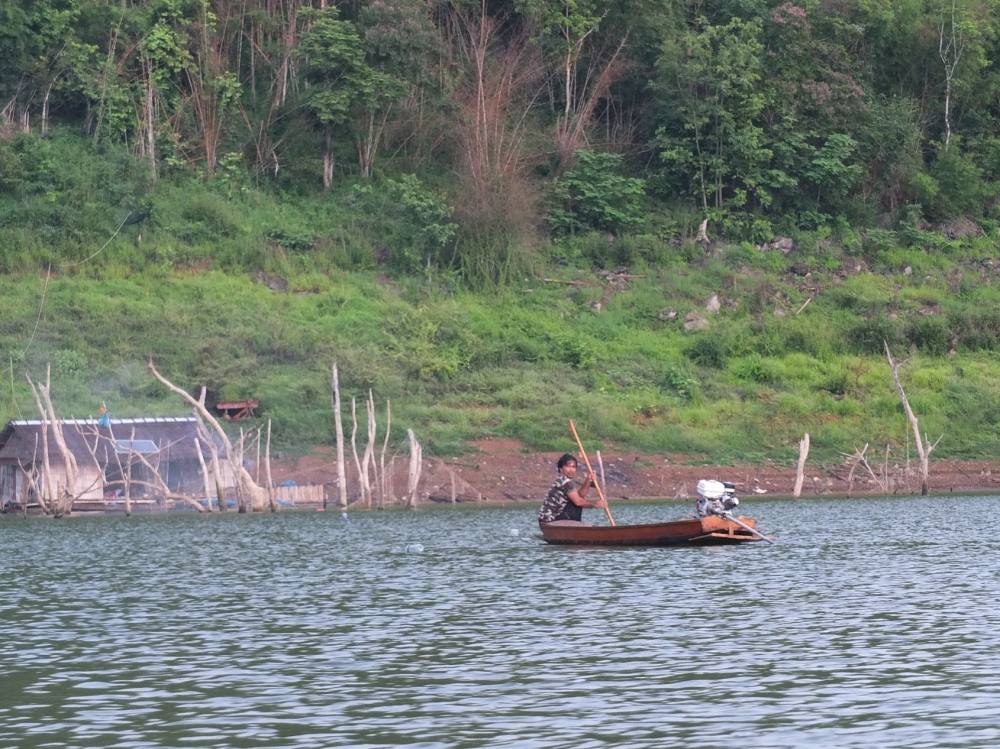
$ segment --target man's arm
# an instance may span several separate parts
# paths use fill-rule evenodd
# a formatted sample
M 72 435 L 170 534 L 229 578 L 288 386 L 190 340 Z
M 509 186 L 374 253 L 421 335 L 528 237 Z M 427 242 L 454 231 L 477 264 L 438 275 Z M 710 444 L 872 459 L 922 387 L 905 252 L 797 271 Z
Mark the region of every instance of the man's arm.
M 585 498 L 588 491 L 593 482 L 593 477 L 589 474 L 582 483 L 579 490 L 575 489 L 567 492 L 567 496 L 572 503 L 577 506 L 583 508 L 591 508 L 602 507 L 603 503 L 599 500 L 591 502 Z

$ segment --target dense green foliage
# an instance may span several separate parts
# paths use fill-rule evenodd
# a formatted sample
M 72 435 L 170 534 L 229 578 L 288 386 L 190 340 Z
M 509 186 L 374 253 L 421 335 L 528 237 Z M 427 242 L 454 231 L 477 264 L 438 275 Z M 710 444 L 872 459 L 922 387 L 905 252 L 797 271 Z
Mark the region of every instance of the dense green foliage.
M 436 2 L 366 0 L 350 4 L 168 1 L 116 4 L 86 0 L 0 3 L 0 272 L 4 273 L 0 343 L 11 375 L 5 415 L 31 412 L 23 377 L 53 364 L 57 405 L 78 416 L 105 400 L 118 415 L 178 409 L 144 372 L 149 354 L 182 385 L 206 385 L 213 397 L 257 396 L 285 447 L 330 441 L 328 370 L 337 359 L 349 394 L 393 398 L 397 425 L 417 427 L 433 452 L 455 452 L 482 435 L 514 436 L 532 447 L 569 447 L 564 431 L 568 415 L 605 443 L 714 461 L 789 459 L 802 431 L 811 431 L 815 453 L 829 460 L 866 442 L 906 450 L 908 432 L 882 355 L 883 340 L 911 359 L 903 374 L 926 432 L 947 435 L 935 455 L 992 457 L 1000 413 L 992 404 L 1000 329 L 994 269 L 998 261 L 1000 169 L 1000 41 L 996 2 L 776 2 L 772 0 Z M 620 289 L 594 273 L 623 266 L 638 275 Z M 708 318 L 708 330 L 685 331 L 684 316 L 695 311 Z M 713 244 L 693 241 L 704 219 Z M 713 294 L 723 302 L 718 315 L 704 312 Z
M 994 228 L 1000 167 L 997 90 L 1000 80 L 997 0 L 906 0 L 891 3 L 754 0 L 642 0 L 605 4 L 584 0 L 527 0 L 482 4 L 468 0 L 361 0 L 356 3 L 169 0 L 117 5 L 93 0 L 11 1 L 0 6 L 0 128 L 47 133 L 57 123 L 68 124 L 111 153 L 124 145 L 141 158 L 139 194 L 164 175 L 244 174 L 259 184 L 298 191 L 333 187 L 355 176 L 452 173 L 444 187 L 458 210 L 454 250 L 436 257 L 445 268 L 500 267 L 474 255 L 510 251 L 484 223 L 525 238 L 546 220 L 558 233 L 590 226 L 619 232 L 635 226 L 635 198 L 644 194 L 658 213 L 694 208 L 709 218 L 716 235 L 758 241 L 802 228 L 895 221 L 905 206 L 921 220 L 941 222 L 966 214 Z M 17 195 L 40 187 L 18 182 L 17 155 L 7 145 L 0 152 L 0 190 Z M 608 189 L 603 205 L 588 204 L 587 188 Z

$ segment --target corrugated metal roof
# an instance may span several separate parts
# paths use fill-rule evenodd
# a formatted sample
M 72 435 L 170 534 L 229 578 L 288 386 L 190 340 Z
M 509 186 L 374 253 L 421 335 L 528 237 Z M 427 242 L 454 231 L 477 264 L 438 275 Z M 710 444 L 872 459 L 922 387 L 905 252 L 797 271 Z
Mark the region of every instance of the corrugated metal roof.
M 197 434 L 197 420 L 193 417 L 149 417 L 145 418 L 112 418 L 109 426 L 100 424 L 96 418 L 60 420 L 68 447 L 78 459 L 91 460 L 88 444 L 93 444 L 95 434 L 99 436 L 99 460 L 113 460 L 113 442 L 123 440 L 147 441 L 155 445 L 157 451 L 171 460 L 197 460 L 195 441 Z M 0 461 L 17 461 L 30 462 L 41 444 L 42 420 L 11 420 L 0 434 Z M 58 456 L 50 424 L 49 428 L 50 460 L 58 461 Z
M 139 417 L 135 418 L 114 418 L 110 420 L 111 426 L 120 425 L 162 423 L 173 423 L 186 422 L 197 423 L 195 417 Z M 63 425 L 97 425 L 100 421 L 94 418 L 82 419 L 69 418 L 60 420 Z M 39 420 L 11 420 L 7 425 L 22 426 L 40 426 L 43 422 Z

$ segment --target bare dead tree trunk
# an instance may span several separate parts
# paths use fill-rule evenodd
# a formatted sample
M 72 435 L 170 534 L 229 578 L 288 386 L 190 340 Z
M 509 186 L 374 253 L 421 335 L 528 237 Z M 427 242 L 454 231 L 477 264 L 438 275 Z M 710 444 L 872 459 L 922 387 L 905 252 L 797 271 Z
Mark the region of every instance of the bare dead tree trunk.
M 921 483 L 921 495 L 926 496 L 928 493 L 929 459 L 930 454 L 940 441 L 943 435 L 931 444 L 929 438 L 921 436 L 918 421 L 912 410 L 899 376 L 899 370 L 901 363 L 893 359 L 887 341 L 884 341 L 885 351 L 897 393 L 900 399 L 913 434 L 920 463 Z
M 356 398 L 352 398 L 351 414 L 352 418 L 351 447 L 358 480 L 360 500 L 363 505 L 366 500 L 364 482 L 362 475 L 361 464 L 356 445 L 357 426 L 356 407 Z
M 386 501 L 388 488 L 386 471 L 385 458 L 388 444 L 390 439 L 391 423 L 391 403 L 387 398 L 386 403 L 386 430 L 380 456 L 380 469 L 381 477 L 379 483 L 379 494 L 378 505 L 379 509 L 383 508 Z
M 258 428 L 255 443 L 256 457 L 254 467 L 254 478 L 257 483 L 260 484 L 261 460 L 261 448 L 262 450 L 260 429 Z
M 247 498 L 238 483 L 235 487 L 238 513 L 245 514 L 248 508 Z M 243 459 L 244 435 L 241 428 L 239 441 L 234 446 L 238 454 L 237 458 L 242 466 Z
M 323 166 L 322 171 L 323 187 L 324 191 L 329 191 L 332 187 L 334 167 L 332 141 L 332 136 L 328 129 L 324 137 Z
M 866 453 L 869 447 L 869 443 L 865 443 L 862 449 L 855 448 L 855 453 L 851 456 L 845 455 L 853 460 L 851 468 L 848 477 L 848 496 L 851 495 L 855 471 L 859 465 L 864 466 L 871 478 L 884 494 L 888 491 L 887 480 L 886 475 L 880 476 L 875 473 L 866 458 Z
M 706 245 L 711 243 L 707 234 L 708 218 L 705 218 L 700 224 L 695 241 Z
M 799 454 L 796 472 L 796 477 L 793 492 L 793 497 L 800 498 L 804 477 L 804 467 L 808 455 L 810 444 L 809 434 L 805 433 L 804 437 L 799 444 Z
M 271 419 L 268 419 L 267 428 L 267 436 L 265 454 L 265 461 L 268 498 L 271 513 L 278 511 L 274 495 L 274 486 L 272 477 L 271 466 L 270 448 L 271 442 Z
M 207 506 L 211 511 L 211 484 L 208 471 L 202 450 L 200 440 L 196 437 L 194 440 L 197 455 L 201 469 Z M 217 508 L 219 512 L 223 512 L 223 504 L 219 496 Z
M 332 379 L 331 383 L 336 441 L 338 489 L 339 505 L 342 509 L 348 507 L 344 447 L 344 437 L 341 413 L 341 401 L 337 366 L 335 362 L 332 367 Z M 324 510 L 326 507 L 326 496 L 324 492 Z
M 853 456 L 844 456 L 847 457 L 852 457 L 852 463 L 848 475 L 848 483 L 847 496 L 851 498 L 853 490 L 854 475 L 857 468 L 864 459 L 864 455 L 868 448 L 869 443 L 866 443 L 863 448 L 859 449 L 855 448 L 855 452 Z
M 131 434 L 129 450 L 126 459 L 125 470 L 123 473 L 125 510 L 126 516 L 130 517 L 132 508 L 131 503 L 132 475 L 132 459 L 133 447 L 135 439 L 135 430 L 133 426 Z M 117 450 L 112 450 L 117 457 Z
M 150 358 L 148 366 L 154 377 L 166 387 L 191 405 L 203 422 L 208 424 L 218 436 L 226 451 L 226 457 L 229 464 L 240 495 L 249 498 L 254 511 L 262 510 L 266 502 L 264 489 L 257 484 L 242 463 L 242 450 L 237 452 L 218 420 L 209 412 L 205 405 L 205 388 L 201 392 L 200 396 L 197 400 L 184 390 L 176 386 L 159 373 Z
M 51 367 L 47 366 L 45 385 L 34 383 L 29 377 L 28 380 L 42 421 L 43 455 L 46 475 L 51 483 L 53 477 L 48 446 L 48 434 L 50 430 L 63 464 L 65 475 L 65 484 L 62 488 L 49 486 L 46 490 L 43 480 L 43 490 L 48 491 L 55 517 L 61 517 L 72 512 L 78 480 L 78 465 L 75 457 L 69 449 L 64 436 L 62 423 L 57 418 L 51 398 Z
M 362 130 L 363 134 L 359 136 L 356 145 L 359 162 L 359 171 L 361 176 L 367 178 L 372 176 L 373 166 L 393 106 L 389 105 L 378 115 L 374 111 L 365 113 L 363 118 L 364 124 Z
M 374 458 L 377 426 L 375 416 L 375 407 L 373 393 L 369 390 L 366 406 L 367 424 L 367 441 L 361 464 L 362 484 L 366 500 L 367 507 L 371 509 L 374 487 L 370 479 L 370 474 L 374 469 Z
M 215 485 L 218 505 L 220 513 L 226 511 L 225 483 L 222 476 L 219 458 L 218 449 L 215 443 L 204 424 L 199 423 L 198 430 L 199 435 L 198 440 L 205 445 L 208 450 L 211 461 L 211 467 L 213 478 Z
M 955 74 L 963 54 L 966 41 L 964 32 L 956 19 L 956 2 L 953 0 L 951 10 L 949 27 L 946 31 L 946 22 L 942 20 L 939 27 L 939 56 L 943 64 L 945 77 L 944 121 L 945 127 L 945 149 L 948 149 L 952 135 L 951 120 L 951 99 Z
M 390 459 L 389 469 L 386 475 L 386 484 L 387 498 L 392 503 L 396 503 L 396 497 L 394 491 L 394 468 L 396 460 L 396 455 L 392 455 Z
M 54 513 L 46 500 L 45 492 L 42 488 L 47 480 L 44 463 L 41 470 L 39 470 L 39 436 L 36 432 L 33 454 L 30 466 L 25 466 L 19 459 L 19 466 L 25 479 L 24 498 L 24 511 L 26 517 L 27 513 L 28 494 L 33 490 L 40 509 L 46 516 Z
M 152 486 L 165 500 L 170 499 L 184 502 L 200 513 L 208 511 L 193 497 L 173 492 L 169 487 L 163 478 L 157 466 L 153 465 L 146 456 L 141 453 L 135 452 L 135 459 L 147 468 L 153 480 Z
M 422 466 L 422 448 L 419 442 L 418 442 L 412 429 L 408 429 L 407 432 L 410 449 L 410 454 L 407 485 L 408 507 L 415 508 L 418 500 L 418 490 Z

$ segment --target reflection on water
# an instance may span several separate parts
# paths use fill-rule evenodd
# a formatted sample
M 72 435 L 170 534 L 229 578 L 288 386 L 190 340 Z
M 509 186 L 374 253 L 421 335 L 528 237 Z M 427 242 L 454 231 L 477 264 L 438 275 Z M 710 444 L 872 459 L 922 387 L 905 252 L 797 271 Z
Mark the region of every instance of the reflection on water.
M 533 509 L 438 508 L 415 513 L 238 515 L 0 521 L 0 746 L 23 747 L 573 747 L 861 747 L 983 747 L 1000 745 L 1000 631 L 997 535 L 990 530 L 995 497 L 864 500 L 748 501 L 746 508 L 779 543 L 696 549 L 578 549 L 544 546 L 537 537 Z M 618 508 L 619 523 L 680 518 L 687 506 L 646 504 Z

